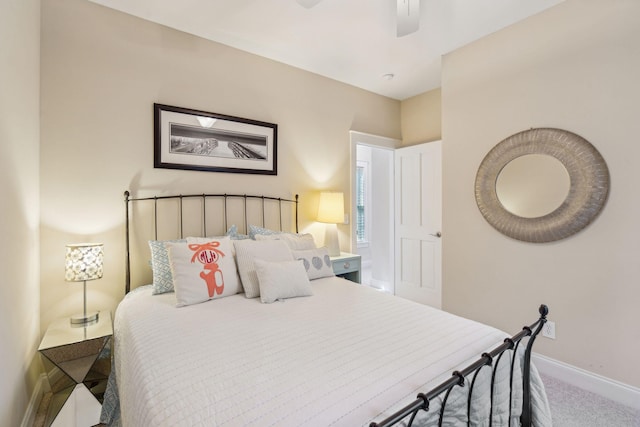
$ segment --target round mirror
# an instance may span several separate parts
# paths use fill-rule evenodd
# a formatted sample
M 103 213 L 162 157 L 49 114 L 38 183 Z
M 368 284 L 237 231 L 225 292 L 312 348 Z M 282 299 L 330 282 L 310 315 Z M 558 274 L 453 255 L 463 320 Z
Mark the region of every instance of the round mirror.
M 605 161 L 595 147 L 583 138 L 571 132 L 550 128 L 536 128 L 515 134 L 498 143 L 484 158 L 477 172 L 475 184 L 475 196 L 479 210 L 488 223 L 503 234 L 518 240 L 540 243 L 563 239 L 583 229 L 599 214 L 607 199 L 609 187 L 609 173 Z
M 536 154 L 530 154 L 515 158 L 504 166 L 498 176 L 496 184 L 496 191 L 498 199 L 505 209 L 515 215 L 526 218 L 535 218 L 549 214 L 561 206 L 569 193 L 570 179 L 567 171 L 560 161 L 550 155 Z

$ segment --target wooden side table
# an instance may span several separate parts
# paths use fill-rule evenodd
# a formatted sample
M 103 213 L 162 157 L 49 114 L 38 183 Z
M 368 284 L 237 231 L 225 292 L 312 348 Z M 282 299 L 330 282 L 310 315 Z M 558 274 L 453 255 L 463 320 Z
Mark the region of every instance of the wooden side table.
M 69 318 L 60 319 L 49 326 L 42 340 L 39 348 L 49 381 L 52 395 L 45 419 L 45 426 L 91 426 L 99 423 L 100 413 L 107 382 L 111 369 L 111 344 L 113 332 L 112 319 L 109 311 L 99 312 L 98 322 L 92 325 L 76 327 L 71 325 Z
M 361 283 L 361 255 L 346 253 L 342 253 L 338 256 L 330 257 L 332 264 L 333 270 L 336 276 L 340 276 L 357 283 Z

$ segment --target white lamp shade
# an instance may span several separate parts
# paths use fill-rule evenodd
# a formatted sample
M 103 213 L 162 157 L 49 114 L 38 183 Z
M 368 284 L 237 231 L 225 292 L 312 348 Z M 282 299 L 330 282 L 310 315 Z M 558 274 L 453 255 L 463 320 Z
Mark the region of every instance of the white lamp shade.
M 83 281 L 99 279 L 103 276 L 103 243 L 80 243 L 66 245 L 65 270 L 65 281 Z
M 320 197 L 318 211 L 317 221 L 326 223 L 339 224 L 344 223 L 344 196 L 342 192 L 321 192 Z

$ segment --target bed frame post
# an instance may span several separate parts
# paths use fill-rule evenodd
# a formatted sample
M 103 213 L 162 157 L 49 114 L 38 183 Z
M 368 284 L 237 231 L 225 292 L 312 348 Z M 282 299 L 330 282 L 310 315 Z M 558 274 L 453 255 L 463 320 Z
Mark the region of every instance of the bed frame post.
M 125 274 L 125 294 L 129 293 L 130 289 L 130 247 L 129 224 L 129 198 L 130 194 L 128 190 L 124 192 L 125 212 L 125 236 L 126 256 L 126 260 L 125 267 L 126 265 Z
M 299 195 L 297 194 L 295 194 L 295 230 L 297 234 L 299 232 L 298 227 L 298 207 Z
M 533 331 L 527 344 L 524 358 L 523 367 L 523 405 L 521 417 L 521 426 L 532 426 L 531 388 L 530 380 L 531 358 L 532 348 L 535 340 L 547 321 L 546 317 L 549 311 L 546 305 L 542 304 L 539 308 L 540 318 L 537 324 L 535 331 Z
M 203 203 L 202 209 L 203 227 L 203 236 L 207 236 L 206 214 L 206 194 L 204 194 L 202 195 Z

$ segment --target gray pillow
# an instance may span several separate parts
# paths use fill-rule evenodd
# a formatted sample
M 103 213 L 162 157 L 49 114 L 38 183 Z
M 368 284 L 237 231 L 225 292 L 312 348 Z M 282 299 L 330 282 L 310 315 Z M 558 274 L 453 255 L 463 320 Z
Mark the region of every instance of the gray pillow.
M 297 260 L 302 260 L 309 279 L 311 280 L 324 277 L 335 276 L 327 248 L 322 248 L 307 250 L 292 251 L 293 257 Z

